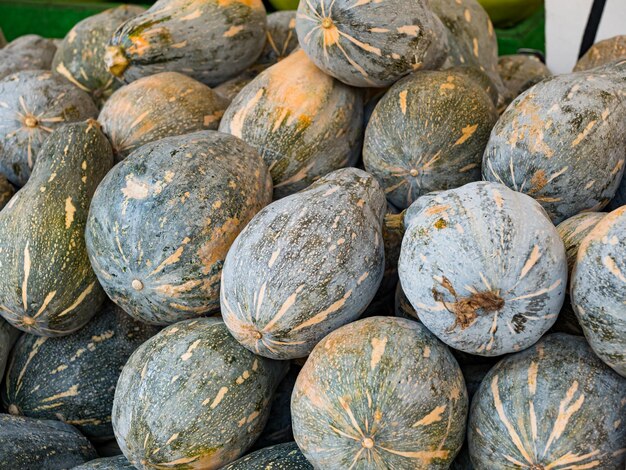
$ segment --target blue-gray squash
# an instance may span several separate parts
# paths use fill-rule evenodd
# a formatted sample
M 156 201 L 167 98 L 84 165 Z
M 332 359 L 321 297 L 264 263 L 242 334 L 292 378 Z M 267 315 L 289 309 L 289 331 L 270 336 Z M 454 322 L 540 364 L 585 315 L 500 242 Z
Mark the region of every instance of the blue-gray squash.
M 259 470 L 263 469 L 268 470 L 313 470 L 313 466 L 309 463 L 300 450 L 295 442 L 280 444 L 258 450 L 241 458 L 225 467 L 221 470 Z
M 626 59 L 626 35 L 618 35 L 611 38 L 605 39 L 596 43 L 579 59 L 574 68 L 574 71 L 578 71 L 592 69 L 620 59 Z
M 75 467 L 71 470 L 135 470 L 136 467 L 129 463 L 127 459 L 123 455 L 119 456 L 100 458 L 93 460 L 81 465 Z
M 20 67 L 13 71 L 24 70 L 50 70 L 57 48 L 53 39 L 49 39 L 35 34 L 28 34 L 16 38 L 7 44 L 2 50 L 10 54 L 19 60 Z
M 550 71 L 547 67 L 539 58 L 534 55 L 528 54 L 515 54 L 502 56 L 498 60 L 498 72 L 508 92 L 508 101 L 511 101 L 522 93 L 536 84 L 552 75 Z

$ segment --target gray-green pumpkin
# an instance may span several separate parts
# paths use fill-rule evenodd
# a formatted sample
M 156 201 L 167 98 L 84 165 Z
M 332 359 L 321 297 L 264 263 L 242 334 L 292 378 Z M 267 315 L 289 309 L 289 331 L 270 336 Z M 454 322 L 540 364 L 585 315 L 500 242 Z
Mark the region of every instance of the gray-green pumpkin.
M 502 101 L 497 87 L 489 76 L 477 66 L 473 65 L 458 65 L 446 69 L 447 71 L 461 74 L 466 76 L 479 84 L 488 95 L 495 107 Z
M 552 75 L 550 71 L 547 67 L 536 55 L 525 54 L 502 55 L 498 60 L 498 71 L 508 91 L 508 101 L 511 101 L 520 94 L 546 78 Z
M 29 34 L 18 37 L 7 44 L 3 49 L 4 52 L 10 53 L 13 57 L 17 58 L 20 64 L 20 68 L 13 71 L 24 70 L 50 70 L 57 48 L 53 40 L 45 38 L 35 34 Z
M 296 11 L 278 11 L 267 15 L 267 26 L 265 47 L 256 62 L 254 67 L 268 67 L 278 62 L 288 56 L 292 51 L 298 47 L 298 38 L 295 30 L 296 20 Z
M 93 460 L 81 465 L 75 467 L 71 470 L 135 470 L 135 467 L 131 464 L 128 461 L 123 455 L 111 457 L 101 458 Z
M 268 470 L 313 470 L 313 466 L 309 463 L 300 450 L 295 442 L 288 442 L 290 443 L 280 444 L 258 450 L 241 458 L 225 467 L 221 470 L 259 470 L 263 469 Z
M 237 343 L 221 320 L 213 318 L 201 318 L 180 322 L 170 326 L 143 344 L 130 358 L 123 370 L 117 385 L 113 409 L 113 424 L 117 440 L 128 460 L 140 470 L 153 468 L 202 469 L 211 470 L 219 468 L 238 458 L 253 444 L 266 423 L 274 390 L 287 371 L 288 364 L 256 356 Z
M 579 59 L 574 68 L 574 71 L 578 71 L 592 69 L 612 62 L 621 59 L 626 59 L 626 35 L 619 35 L 600 41 L 595 44 Z

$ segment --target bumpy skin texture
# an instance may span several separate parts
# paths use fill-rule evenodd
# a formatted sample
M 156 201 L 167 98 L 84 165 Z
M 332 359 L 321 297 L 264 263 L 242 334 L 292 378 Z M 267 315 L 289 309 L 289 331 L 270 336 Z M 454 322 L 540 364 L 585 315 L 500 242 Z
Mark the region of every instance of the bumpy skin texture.
M 366 129 L 363 150 L 363 158 L 366 170 L 373 174 L 383 185 L 388 200 L 400 209 L 407 208 L 419 197 L 431 191 L 451 189 L 481 179 L 481 168 L 482 156 L 491 131 L 498 117 L 495 107 L 480 85 L 463 74 L 445 71 L 425 71 L 410 75 L 393 85 L 376 106 Z
M 58 419 L 73 425 L 87 437 L 100 440 L 112 438 L 111 411 L 115 386 L 122 368 L 134 350 L 146 340 L 158 333 L 159 329 L 133 320 L 120 308 L 107 301 L 100 313 L 82 329 L 72 335 L 60 338 L 49 338 L 23 335 L 13 350 L 5 382 L 2 399 L 6 409 L 12 414 L 19 414 L 41 419 Z
M 267 26 L 265 46 L 255 65 L 266 67 L 275 64 L 289 55 L 299 45 L 297 35 L 295 30 L 296 22 L 296 11 L 279 11 L 267 15 Z
M 313 64 L 302 50 L 298 50 L 277 64 L 264 71 L 239 93 L 228 108 L 220 124 L 219 130 L 237 136 L 259 150 L 272 174 L 275 198 L 283 197 L 305 188 L 318 178 L 334 170 L 353 164 L 358 158 L 362 133 L 362 99 L 359 92 L 326 75 Z
M 135 470 L 135 467 L 123 456 L 118 456 L 105 458 L 101 458 L 90 461 L 82 465 L 76 466 L 71 470 Z
M 266 422 L 273 393 L 287 370 L 288 364 L 256 356 L 245 349 L 233 339 L 222 321 L 214 318 L 203 318 L 178 323 L 167 328 L 141 346 L 130 358 L 123 370 L 117 386 L 113 410 L 113 424 L 117 440 L 129 461 L 139 469 L 172 468 L 183 470 L 195 468 L 210 470 L 216 469 L 236 459 L 248 449 L 261 432 Z
M 313 470 L 313 467 L 304 456 L 295 442 L 291 442 L 261 449 L 244 457 L 222 468 L 222 470 Z
M 552 75 L 550 71 L 547 67 L 540 59 L 533 55 L 525 54 L 516 54 L 512 55 L 501 56 L 498 60 L 498 71 L 509 93 L 510 101 L 537 83 Z
M 538 203 L 531 198 L 495 183 L 477 182 L 432 196 L 411 220 L 404 237 L 399 264 L 399 275 L 404 291 L 423 323 L 445 343 L 464 352 L 486 356 L 495 356 L 524 349 L 535 343 L 553 325 L 564 301 L 567 279 L 567 264 L 564 246 L 557 232 Z
M 72 333 L 87 323 L 106 297 L 91 267 L 87 254 L 84 235 L 89 207 L 94 191 L 112 165 L 113 159 L 110 145 L 94 120 L 69 124 L 53 132 L 40 151 L 37 164 L 29 181 L 0 213 L 0 264 L 2 271 L 0 278 L 0 314 L 14 326 L 31 334 L 43 336 L 59 336 Z
M 216 130 L 228 104 L 224 98 L 196 80 L 175 72 L 166 72 L 140 79 L 116 91 L 104 106 L 98 118 L 105 133 L 111 141 L 117 162 L 121 160 L 143 145 L 166 137 L 181 135 L 203 130 Z
M 20 331 L 11 326 L 8 322 L 0 319 L 0 377 L 4 377 L 5 368 L 11 351 L 15 343 L 20 335 Z
M 626 420 L 626 381 L 608 368 L 595 356 L 583 338 L 564 334 L 553 334 L 547 336 L 530 349 L 503 359 L 487 374 L 472 402 L 468 430 L 468 437 L 471 458 L 476 470 L 512 470 L 521 468 L 542 469 L 583 469 L 622 470 L 626 461 Z
M 593 45 L 579 60 L 574 68 L 574 71 L 579 71 L 591 69 L 601 66 L 619 59 L 626 59 L 626 35 L 619 35 L 614 37 L 601 41 Z
M 0 82 L 0 94 L 2 101 L 0 108 L 0 173 L 4 174 L 10 182 L 18 186 L 23 186 L 29 178 L 38 154 L 44 142 L 53 130 L 64 124 L 97 117 L 97 109 L 89 95 L 60 77 L 53 76 L 51 72 L 39 71 L 24 71 L 11 75 Z
M 164 71 L 178 71 L 212 87 L 237 75 L 255 62 L 264 47 L 266 28 L 266 12 L 261 0 L 158 0 L 149 10 L 126 22 L 116 30 L 111 39 L 105 60 L 111 72 L 128 82 Z
M 419 323 L 404 319 L 389 317 L 372 317 L 344 326 L 324 338 L 313 351 L 299 375 L 292 398 L 294 436 L 301 450 L 314 467 L 322 470 L 367 469 L 408 469 L 412 468 L 447 469 L 463 443 L 468 403 L 466 388 L 458 365 L 448 349 Z
M 48 470 L 58 470 L 71 468 L 97 458 L 96 452 L 90 442 L 70 425 L 58 421 L 42 420 L 0 414 L 0 467 L 8 469 L 31 470 L 43 469 Z
M 236 239 L 227 255 L 222 275 L 221 306 L 222 315 L 230 331 L 240 343 L 255 353 L 277 359 L 291 359 L 307 356 L 320 339 L 336 328 L 357 318 L 371 301 L 382 279 L 384 268 L 384 250 L 381 228 L 386 205 L 383 191 L 373 177 L 362 170 L 348 168 L 329 173 L 305 190 L 271 204 L 256 215 Z
M 314 63 L 326 73 L 349 85 L 361 87 L 381 87 L 390 85 L 401 77 L 415 70 L 437 68 L 445 61 L 448 45 L 446 29 L 425 0 L 388 0 L 384 2 L 341 0 L 313 0 L 300 2 L 297 15 L 296 29 L 301 46 Z
M 549 78 L 531 88 L 514 100 L 497 122 L 493 130 L 483 158 L 483 179 L 502 183 L 517 191 L 524 192 L 539 201 L 556 224 L 582 211 L 597 211 L 606 205 L 615 194 L 623 174 L 626 142 L 626 73 L 614 73 L 607 71 L 589 71 Z

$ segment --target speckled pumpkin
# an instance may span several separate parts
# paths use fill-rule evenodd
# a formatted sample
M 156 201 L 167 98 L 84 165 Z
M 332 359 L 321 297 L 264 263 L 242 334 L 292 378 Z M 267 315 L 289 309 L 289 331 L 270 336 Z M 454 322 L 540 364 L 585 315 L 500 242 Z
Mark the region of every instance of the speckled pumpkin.
M 87 323 L 104 300 L 105 296 L 90 265 L 85 246 L 84 231 L 90 204 L 95 189 L 111 167 L 113 159 L 110 145 L 94 120 L 69 124 L 54 131 L 43 145 L 31 178 L 0 213 L 0 265 L 2 269 L 0 279 L 0 315 L 19 329 L 39 336 L 59 336 L 72 333 Z
M 314 63 L 326 73 L 349 85 L 363 87 L 381 87 L 390 85 L 401 77 L 415 70 L 437 68 L 445 61 L 448 48 L 448 42 L 446 30 L 439 18 L 434 14 L 428 2 L 423 0 L 387 0 L 383 2 L 340 0 L 313 0 L 300 2 L 297 15 L 296 30 L 301 46 Z
M 254 63 L 261 53 L 265 44 L 266 22 L 266 12 L 261 0 L 159 0 L 145 12 L 125 22 L 114 33 L 105 54 L 105 62 L 110 72 L 128 82 L 164 71 L 174 71 L 186 74 L 207 85 L 213 86 L 235 76 Z
M 375 294 L 384 273 L 384 249 L 381 230 L 386 206 L 383 191 L 373 177 L 362 170 L 347 168 L 330 173 L 302 191 L 271 204 L 256 215 L 236 239 L 227 255 L 222 275 L 221 308 L 223 318 L 234 337 L 247 348 L 258 354 L 277 359 L 290 359 L 307 356 L 318 341 L 334 329 L 357 318 L 366 308 Z
M 105 133 L 111 141 L 117 162 L 121 160 L 143 145 L 166 137 L 186 134 L 202 130 L 216 130 L 227 106 L 227 100 L 202 83 L 176 72 L 165 72 L 140 79 L 116 91 L 105 104 L 98 118 Z
M 19 37 L 8 43 L 3 49 L 3 51 L 11 54 L 18 59 L 22 66 L 17 70 L 50 70 L 54 55 L 57 49 L 54 40 L 45 38 L 35 34 L 27 34 Z
M 19 330 L 16 329 L 7 322 L 1 319 L 0 320 L 0 377 L 4 377 L 5 368 L 11 351 L 20 334 Z
M 509 102 L 520 94 L 546 78 L 552 75 L 550 71 L 547 67 L 539 58 L 534 55 L 526 54 L 502 55 L 498 60 L 498 71 L 508 91 Z
M 224 467 L 223 470 L 313 470 L 313 466 L 309 463 L 300 450 L 295 442 L 291 442 L 268 447 L 251 453 Z
M 260 434 L 266 422 L 273 393 L 287 370 L 289 364 L 256 356 L 237 343 L 229 333 L 223 322 L 214 318 L 202 318 L 178 323 L 167 328 L 142 345 L 131 357 L 122 371 L 116 390 L 113 408 L 113 424 L 117 440 L 125 455 L 139 470 L 156 468 L 197 469 L 213 470 L 233 461 L 243 454 Z
M 470 182 L 480 180 L 482 156 L 491 130 L 497 119 L 497 112 L 489 97 L 477 83 L 463 74 L 445 71 L 423 71 L 408 76 L 392 86 L 376 106 L 366 129 L 363 150 L 363 158 L 366 170 L 373 174 L 383 185 L 388 200 L 400 209 L 408 208 L 416 198 L 431 191 L 455 188 Z
M 255 63 L 256 66 L 266 67 L 275 64 L 289 55 L 292 51 L 298 47 L 298 38 L 295 30 L 296 22 L 296 11 L 279 11 L 267 15 L 267 26 L 265 46 L 260 56 Z
M 464 439 L 468 400 L 462 374 L 450 351 L 418 322 L 393 317 L 372 317 L 344 326 L 324 338 L 315 348 L 300 373 L 292 397 L 292 410 L 295 441 L 314 468 L 335 470 L 354 469 L 447 469 L 461 447 Z
M 10 182 L 18 186 L 23 186 L 29 178 L 38 153 L 45 140 L 53 130 L 66 123 L 97 117 L 97 109 L 89 95 L 63 79 L 45 71 L 24 71 L 11 75 L 0 82 L 0 123 L 0 173 L 4 174 Z
M 271 200 L 271 180 L 267 168 L 255 150 L 235 137 L 213 131 L 201 131 L 195 133 L 163 139 L 143 146 L 114 168 L 106 177 L 95 194 L 87 224 L 86 239 L 89 257 L 100 282 L 110 298 L 131 315 L 144 322 L 161 325 L 218 312 L 220 276 L 226 254 L 234 239 L 253 216 Z
M 490 77 L 477 66 L 471 65 L 458 65 L 447 69 L 447 71 L 464 75 L 471 79 L 481 86 L 490 98 L 495 107 L 498 105 L 501 99 L 498 89 Z
M 306 187 L 319 177 L 339 168 L 355 163 L 359 154 L 362 131 L 362 98 L 358 92 L 326 75 L 313 64 L 302 50 L 298 50 L 277 64 L 264 71 L 239 93 L 228 108 L 220 124 L 219 130 L 239 137 L 257 149 L 270 168 L 274 185 L 274 197 L 279 198 L 291 194 Z
M 476 470 L 534 469 L 588 469 L 621 470 L 626 462 L 626 381 L 603 364 L 593 353 L 583 338 L 564 334 L 551 334 L 533 347 L 521 353 L 509 356 L 501 361 L 487 374 L 472 402 L 468 430 L 470 455 Z
M 556 230 L 539 204 L 530 197 L 494 183 L 476 182 L 432 196 L 410 220 L 403 240 L 399 265 L 399 275 L 404 292 L 425 326 L 447 344 L 464 352 L 486 356 L 495 356 L 524 349 L 535 343 L 554 323 L 564 301 L 567 279 L 567 264 L 564 246 Z
M 122 84 L 107 69 L 104 62 L 105 49 L 108 41 L 115 30 L 124 22 L 145 11 L 144 7 L 129 5 L 121 5 L 121 6 L 109 9 L 80 21 L 70 30 L 57 50 L 52 65 L 53 72 L 64 77 L 76 86 L 89 94 L 100 107 L 115 89 L 119 88 Z
M 620 59 L 626 59 L 626 35 L 619 35 L 611 38 L 600 41 L 592 46 L 578 61 L 574 68 L 574 71 L 581 71 L 595 68 Z
M 97 459 L 90 461 L 82 465 L 76 466 L 71 470 L 135 470 L 135 468 L 122 454 L 121 456 L 117 456 Z

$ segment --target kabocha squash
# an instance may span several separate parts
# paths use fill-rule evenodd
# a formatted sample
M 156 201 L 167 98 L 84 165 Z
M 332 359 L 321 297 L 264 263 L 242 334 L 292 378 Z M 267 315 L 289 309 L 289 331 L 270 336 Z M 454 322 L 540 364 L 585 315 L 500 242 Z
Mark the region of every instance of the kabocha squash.
M 261 432 L 268 416 L 270 402 L 275 389 L 287 370 L 289 364 L 256 356 L 237 343 L 229 333 L 223 322 L 214 318 L 201 318 L 177 323 L 165 329 L 142 345 L 130 358 L 123 370 L 116 389 L 113 411 L 113 424 L 117 440 L 125 455 L 139 470 L 151 468 L 200 468 L 208 470 L 217 469 L 241 456 L 252 444 Z
M 486 356 L 495 356 L 524 349 L 535 343 L 553 325 L 564 301 L 567 279 L 567 264 L 564 246 L 556 230 L 539 204 L 530 197 L 494 183 L 476 182 L 429 197 L 419 213 L 410 218 L 403 241 L 399 263 L 399 276 L 405 294 L 425 326 L 447 344 L 464 352 Z
M 515 54 L 502 56 L 498 60 L 498 71 L 508 91 L 509 101 L 536 84 L 552 75 L 550 71 L 547 67 L 538 57 L 528 54 Z
M 408 208 L 416 198 L 431 191 L 455 188 L 470 182 L 480 180 L 482 157 L 491 130 L 497 119 L 497 113 L 489 97 L 478 84 L 463 74 L 445 71 L 423 71 L 408 76 L 393 85 L 377 105 L 367 126 L 363 148 L 363 157 L 365 168 L 380 180 L 389 201 L 400 209 Z
M 6 206 L 15 193 L 15 188 L 12 186 L 4 175 L 0 174 L 0 210 Z
M 0 264 L 2 271 L 0 278 L 0 314 L 14 326 L 29 333 L 44 336 L 58 336 L 72 333 L 84 325 L 96 312 L 105 296 L 90 265 L 85 246 L 84 232 L 91 198 L 97 186 L 112 165 L 113 158 L 110 145 L 94 120 L 88 122 L 68 124 L 54 131 L 43 145 L 31 178 L 0 213 Z
M 473 399 L 468 428 L 469 447 L 471 458 L 476 470 L 500 470 L 516 468 L 545 469 L 596 469 L 617 470 L 624 468 L 626 460 L 624 445 L 626 437 L 626 380 L 613 372 L 595 357 L 583 338 L 564 334 L 553 334 L 547 336 L 529 350 L 504 358 L 488 373 Z
M 300 2 L 297 14 L 296 29 L 300 45 L 313 62 L 326 73 L 349 85 L 363 87 L 381 87 L 390 85 L 403 76 L 415 70 L 436 68 L 444 63 L 448 49 L 446 29 L 431 9 L 428 2 L 423 0 L 390 0 L 383 2 L 340 0 L 313 0 L 308 2 Z
M 254 63 L 261 53 L 265 44 L 266 22 L 266 12 L 261 0 L 234 0 L 230 1 L 208 0 L 159 0 L 145 12 L 123 23 L 114 33 L 105 54 L 105 62 L 110 72 L 128 82 L 147 76 L 166 71 L 174 71 L 184 73 L 209 86 L 214 86 L 238 74 Z
M 620 59 L 626 59 L 626 35 L 620 35 L 600 41 L 592 46 L 578 61 L 573 71 L 579 71 L 591 69 L 601 66 Z
M 371 317 L 345 326 L 328 335 L 316 346 L 299 375 L 292 398 L 294 436 L 299 447 L 315 468 L 339 470 L 345 469 L 412 468 L 447 469 L 463 443 L 468 400 L 462 374 L 450 351 L 419 323 L 404 319 L 389 317 Z
M 23 186 L 29 178 L 38 154 L 45 140 L 53 130 L 66 123 L 97 117 L 97 109 L 88 94 L 47 71 L 25 71 L 11 75 L 0 82 L 0 121 L 2 125 L 0 129 L 0 173 L 4 174 L 10 182 L 18 186 Z
M 371 301 L 382 279 L 384 268 L 384 249 L 381 230 L 386 206 L 383 190 L 372 176 L 354 167 L 331 172 L 300 192 L 271 204 L 256 215 L 236 239 L 227 255 L 222 275 L 221 310 L 224 321 L 235 338 L 247 348 L 258 354 L 277 359 L 289 359 L 307 356 L 320 339 L 336 328 L 357 318 Z
M 268 447 L 251 453 L 224 467 L 222 470 L 258 470 L 262 469 L 279 470 L 313 470 L 313 466 L 306 459 L 298 447 L 295 442 L 292 442 Z
M 0 377 L 4 377 L 5 368 L 11 351 L 20 334 L 19 330 L 16 329 L 7 322 L 1 319 L 0 320 Z
M 360 93 L 326 75 L 313 64 L 302 50 L 298 50 L 277 64 L 264 71 L 239 93 L 228 108 L 220 124 L 219 130 L 239 137 L 257 149 L 269 166 L 274 184 L 274 197 L 279 198 L 293 193 L 306 187 L 319 177 L 339 168 L 353 164 L 358 159 L 362 127 L 362 101 Z
M 114 457 L 102 458 L 96 459 L 81 465 L 75 467 L 71 470 L 135 470 L 135 468 L 123 455 Z
M 490 98 L 494 106 L 498 106 L 501 99 L 498 89 L 490 77 L 477 66 L 469 65 L 458 65 L 447 69 L 447 71 L 464 75 L 471 79 L 481 86 Z
M 9 53 L 18 59 L 21 64 L 20 68 L 14 71 L 23 70 L 50 70 L 53 59 L 57 48 L 52 39 L 49 39 L 33 34 L 21 36 L 8 43 L 3 49 L 3 51 Z
M 87 249 L 96 274 L 109 297 L 133 317 L 145 322 L 162 325 L 219 311 L 219 289 L 222 266 L 230 245 L 250 219 L 271 200 L 271 180 L 267 168 L 255 150 L 235 137 L 213 131 L 202 131 L 164 139 L 143 146 L 118 165 L 107 175 L 94 196 L 86 231 Z
M 296 11 L 279 11 L 267 15 L 267 23 L 266 40 L 264 48 L 260 56 L 257 60 L 255 66 L 267 67 L 276 63 L 288 56 L 292 51 L 298 47 L 298 38 L 295 30 L 296 20 Z

